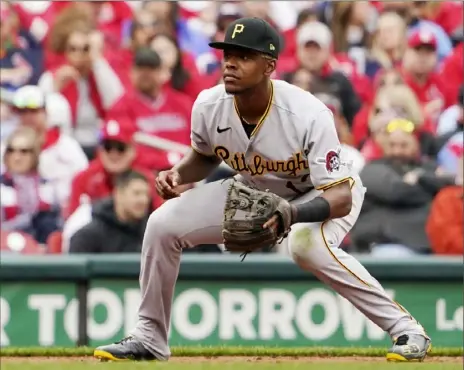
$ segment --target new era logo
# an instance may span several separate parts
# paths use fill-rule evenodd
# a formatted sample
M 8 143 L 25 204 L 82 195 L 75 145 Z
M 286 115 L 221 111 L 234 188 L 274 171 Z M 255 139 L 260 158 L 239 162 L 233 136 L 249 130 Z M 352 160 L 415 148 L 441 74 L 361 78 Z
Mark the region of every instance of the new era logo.
M 275 51 L 275 46 L 272 44 L 270 44 L 270 47 L 269 47 L 271 51 Z

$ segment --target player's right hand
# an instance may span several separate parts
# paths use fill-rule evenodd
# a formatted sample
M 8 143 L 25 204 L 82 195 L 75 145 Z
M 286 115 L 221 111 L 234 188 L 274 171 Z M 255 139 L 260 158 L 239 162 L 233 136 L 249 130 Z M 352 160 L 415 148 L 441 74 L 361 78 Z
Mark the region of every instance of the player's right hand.
M 155 182 L 156 188 L 157 193 L 164 199 L 171 199 L 179 196 L 181 194 L 174 189 L 181 183 L 180 176 L 178 172 L 174 170 L 166 170 L 168 171 L 163 171 L 159 173 L 157 177 Z

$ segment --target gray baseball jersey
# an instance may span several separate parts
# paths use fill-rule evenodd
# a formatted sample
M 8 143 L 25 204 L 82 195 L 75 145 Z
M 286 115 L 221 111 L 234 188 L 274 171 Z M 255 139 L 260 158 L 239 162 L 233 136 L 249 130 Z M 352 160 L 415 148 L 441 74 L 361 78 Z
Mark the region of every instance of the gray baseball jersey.
M 242 123 L 236 108 L 234 97 L 226 93 L 223 84 L 204 91 L 198 97 L 192 110 L 192 148 L 205 155 L 218 157 L 250 182 L 262 189 L 268 189 L 278 195 L 289 198 L 317 189 L 325 189 L 351 177 L 351 167 L 348 159 L 344 158 L 335 128 L 332 112 L 320 101 L 311 94 L 295 86 L 279 80 L 272 80 L 272 98 L 265 113 L 249 138 L 243 128 Z

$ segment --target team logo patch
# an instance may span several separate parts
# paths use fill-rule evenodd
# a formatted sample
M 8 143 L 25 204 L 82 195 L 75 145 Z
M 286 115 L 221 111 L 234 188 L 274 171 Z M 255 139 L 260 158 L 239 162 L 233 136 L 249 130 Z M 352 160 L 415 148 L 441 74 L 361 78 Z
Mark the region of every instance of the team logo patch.
M 324 158 L 317 158 L 316 161 L 319 164 L 324 164 L 327 172 L 329 174 L 333 174 L 334 172 L 338 172 L 340 171 L 342 166 L 346 166 L 349 167 L 351 163 L 343 162 L 340 157 L 341 148 L 336 149 L 338 150 L 331 150 L 327 152 Z

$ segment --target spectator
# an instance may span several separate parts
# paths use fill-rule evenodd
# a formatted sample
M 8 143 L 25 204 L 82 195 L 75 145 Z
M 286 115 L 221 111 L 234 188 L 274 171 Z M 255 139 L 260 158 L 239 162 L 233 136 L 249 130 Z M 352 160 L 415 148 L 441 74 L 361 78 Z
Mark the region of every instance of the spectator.
M 379 159 L 383 155 L 381 142 L 383 141 L 383 131 L 389 120 L 398 117 L 404 117 L 414 123 L 417 134 L 420 139 L 421 151 L 424 155 L 435 158 L 438 150 L 434 136 L 429 133 L 425 124 L 420 105 L 412 90 L 408 87 L 404 85 L 396 85 L 391 86 L 386 86 L 379 90 L 367 116 L 367 120 L 363 122 L 357 118 L 354 130 L 358 135 L 362 132 L 364 140 L 361 151 L 367 160 Z M 383 115 L 383 118 L 377 119 L 379 115 Z M 363 130 L 367 127 L 367 132 Z
M 333 32 L 334 50 L 337 53 L 345 53 L 355 62 L 359 73 L 364 73 L 366 66 L 366 56 L 367 52 L 366 48 L 368 44 L 370 23 L 375 20 L 375 11 L 371 6 L 368 1 L 357 1 L 355 2 L 335 2 L 333 5 L 333 13 L 331 21 L 331 28 Z
M 350 126 L 351 126 L 354 117 L 360 108 L 360 101 L 349 80 L 341 73 L 333 70 L 330 64 L 331 59 L 330 52 L 332 37 L 330 30 L 324 24 L 317 22 L 309 22 L 301 27 L 297 35 L 298 53 L 298 58 L 300 65 L 311 73 L 312 79 L 310 86 L 311 93 L 325 93 L 333 95 L 341 101 L 343 114 Z
M 126 1 L 82 1 L 78 2 L 68 1 L 51 1 L 46 4 L 45 8 L 36 13 L 32 13 L 27 7 L 32 2 L 26 2 L 22 1 L 13 3 L 14 10 L 18 15 L 22 27 L 30 32 L 35 38 L 39 42 L 46 45 L 55 21 L 58 18 L 65 12 L 70 15 L 69 21 L 72 21 L 72 16 L 83 11 L 87 13 L 88 19 L 96 29 L 100 31 L 104 37 L 106 43 L 113 48 L 119 46 L 120 39 L 124 25 L 131 17 L 132 12 Z
M 163 67 L 169 72 L 169 83 L 172 88 L 177 91 L 186 94 L 193 102 L 202 90 L 211 86 L 205 84 L 209 80 L 202 79 L 196 70 L 197 69 L 188 69 L 184 66 L 183 55 L 187 55 L 181 52 L 177 43 L 176 39 L 166 34 L 157 34 L 152 40 L 150 44 L 150 48 L 157 52 L 161 59 Z
M 2 142 L 16 129 L 18 122 L 17 116 L 13 113 L 12 104 L 14 93 L 3 88 L 0 88 L 0 141 Z
M 0 1 L 0 20 L 1 24 L 0 31 L 0 43 L 1 47 L 0 54 L 0 86 L 13 91 L 26 84 L 36 84 L 42 71 L 43 63 L 43 53 L 42 49 L 28 33 L 20 28 L 14 13 L 7 1 Z
M 40 149 L 38 133 L 30 127 L 20 127 L 10 135 L 7 141 L 3 160 L 5 164 L 5 172 L 0 176 L 1 196 L 1 231 L 13 231 L 24 232 L 31 235 L 40 243 L 44 244 L 51 233 L 59 229 L 61 225 L 59 201 L 57 190 L 54 184 L 41 177 L 39 173 L 39 163 Z
M 317 10 L 313 7 L 309 7 L 300 11 L 298 14 L 295 27 L 289 29 L 283 32 L 284 41 L 283 45 L 283 49 L 279 57 L 279 64 L 288 60 L 292 61 L 297 52 L 297 42 L 296 44 L 297 37 L 296 35 L 301 27 L 308 22 L 319 21 L 318 14 Z
M 306 69 L 302 67 L 301 67 L 296 70 L 292 72 L 288 73 L 287 73 L 282 76 L 285 81 L 296 86 L 297 86 L 306 91 L 310 91 L 310 86 L 312 77 L 310 72 Z
M 457 32 L 460 28 L 462 31 L 463 21 L 463 17 L 464 7 L 462 1 L 446 1 L 434 2 L 430 1 L 428 5 L 429 11 L 426 15 L 427 19 L 431 20 L 437 24 L 452 38 Z
M 409 8 L 410 15 L 409 22 L 409 35 L 424 31 L 424 32 L 432 34 L 436 41 L 437 57 L 439 61 L 448 56 L 452 49 L 452 44 L 450 39 L 442 27 L 430 19 L 433 18 L 433 12 L 438 13 L 433 9 L 434 7 L 433 2 L 429 1 L 413 1 Z
M 451 106 L 442 113 L 439 119 L 437 130 L 437 135 L 439 135 L 443 141 L 443 142 L 447 140 L 457 132 L 462 132 L 464 125 L 464 83 L 459 91 L 459 95 L 455 104 Z
M 464 152 L 464 133 L 461 125 L 461 131 L 456 133 L 452 136 L 447 141 L 439 152 L 437 157 L 437 161 L 440 167 L 444 171 L 451 174 L 456 174 L 457 166 L 459 159 L 463 156 Z
M 443 62 L 441 68 L 440 74 L 442 78 L 446 82 L 449 93 L 451 97 L 455 97 L 459 94 L 459 90 L 462 85 L 464 85 L 464 68 L 463 64 L 464 56 L 464 39 L 455 47 L 453 51 Z
M 179 17 L 179 5 L 177 1 L 146 1 L 143 5 L 142 9 L 153 14 L 157 21 L 165 25 L 166 31 L 178 40 L 181 50 L 191 53 L 196 58 L 201 58 L 202 55 L 211 53 L 208 43 L 208 39 L 201 33 L 197 31 L 186 22 L 186 20 Z
M 76 175 L 72 182 L 70 199 L 67 214 L 68 217 L 74 213 L 81 204 L 93 203 L 110 195 L 114 188 L 116 179 L 119 175 L 135 168 L 138 172 L 143 173 L 150 183 L 154 183 L 153 175 L 149 172 L 137 165 L 137 154 L 134 139 L 135 130 L 131 122 L 125 121 L 122 116 L 118 121 L 114 120 L 107 121 L 103 126 L 101 140 L 97 150 L 97 157 L 91 161 L 88 168 Z M 162 202 L 156 194 L 153 198 L 153 209 L 157 208 Z
M 69 102 L 72 113 L 74 136 L 79 143 L 90 152 L 95 147 L 99 120 L 104 118 L 108 108 L 112 106 L 116 100 L 120 98 L 123 92 L 123 88 L 119 79 L 116 74 L 102 54 L 102 42 L 101 35 L 93 31 L 86 19 L 85 14 L 80 18 L 74 19 L 71 24 L 67 24 L 59 18 L 52 31 L 50 38 L 53 51 L 65 58 L 64 62 L 55 68 L 44 73 L 38 83 L 45 92 L 60 92 Z M 60 15 L 66 19 L 70 18 L 67 13 Z M 74 9 L 70 7 L 64 11 L 69 12 Z
M 405 21 L 396 12 L 387 12 L 380 15 L 378 20 L 377 27 L 372 40 L 372 46 L 367 59 L 365 72 L 368 77 L 374 79 L 380 70 L 390 70 L 399 66 L 403 57 L 406 47 L 406 35 L 407 27 Z
M 112 197 L 96 203 L 92 208 L 92 221 L 74 234 L 70 241 L 69 253 L 133 253 L 140 252 L 145 228 L 149 214 L 151 191 L 149 182 L 141 173 L 130 171 L 119 176 Z
M 192 102 L 188 97 L 172 89 L 162 88 L 167 80 L 166 72 L 162 67 L 161 59 L 157 53 L 153 50 L 145 48 L 137 51 L 135 55 L 133 67 L 131 73 L 133 88 L 129 87 L 124 95 L 109 112 L 109 117 L 117 120 L 122 117 L 129 119 L 135 126 L 135 130 L 147 134 L 188 146 L 190 145 L 190 118 Z M 143 167 L 153 170 L 158 171 L 170 168 L 181 159 L 181 154 L 175 150 L 165 151 L 151 148 L 147 146 L 140 146 L 140 163 Z
M 220 42 L 224 41 L 225 31 L 230 23 L 243 17 L 241 9 L 239 5 L 232 3 L 222 3 L 218 5 L 215 27 L 215 32 L 211 38 L 213 42 Z M 201 61 L 202 65 L 198 69 L 207 74 L 213 74 L 212 79 L 219 78 L 221 71 L 221 64 L 223 56 L 222 51 L 218 49 L 211 49 L 209 57 L 205 58 Z
M 367 189 L 365 200 L 359 219 L 352 232 L 351 237 L 354 243 L 360 250 L 365 252 L 370 250 L 376 256 L 401 257 L 418 253 L 430 253 L 430 246 L 425 231 L 425 225 L 431 202 L 440 189 L 450 184 L 454 179 L 437 174 L 437 167 L 435 163 L 421 159 L 419 143 L 414 131 L 415 125 L 409 121 L 396 118 L 387 125 L 386 130 L 389 135 L 384 158 L 366 164 L 360 175 L 364 185 Z
M 114 66 L 118 65 L 119 77 L 123 79 L 126 83 L 124 79 L 130 72 L 135 51 L 140 48 L 149 46 L 151 40 L 159 30 L 159 23 L 152 14 L 148 12 L 141 11 L 136 13 L 133 20 L 126 27 L 124 31 L 123 46 L 122 48 L 114 50 L 111 56 L 112 61 Z
M 456 179 L 456 184 L 444 188 L 438 193 L 433 202 L 426 226 L 426 231 L 432 247 L 433 252 L 438 255 L 451 255 L 462 256 L 464 251 L 464 232 L 463 228 L 464 222 L 463 216 L 464 214 L 463 203 L 464 198 L 463 187 L 463 162 L 462 155 L 456 169 L 460 172 Z
M 71 181 L 74 175 L 88 167 L 88 161 L 83 151 L 74 138 L 62 131 L 62 125 L 66 125 L 66 110 L 69 118 L 69 108 L 64 98 L 51 93 L 47 96 L 36 86 L 24 86 L 16 91 L 13 98 L 13 106 L 19 120 L 19 125 L 31 127 L 36 131 L 41 150 L 40 155 L 40 175 L 45 179 L 53 183 L 58 190 L 60 203 L 64 208 L 68 200 Z
M 440 114 L 446 108 L 454 102 L 455 97 L 450 98 L 446 87 L 439 75 L 435 72 L 437 67 L 437 41 L 434 35 L 428 31 L 421 30 L 411 35 L 408 40 L 408 48 L 406 51 L 403 62 L 403 77 L 405 81 L 415 93 L 423 107 L 426 117 L 430 119 L 435 126 Z

